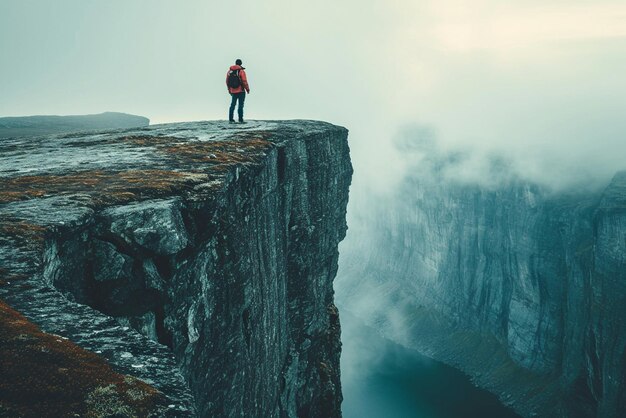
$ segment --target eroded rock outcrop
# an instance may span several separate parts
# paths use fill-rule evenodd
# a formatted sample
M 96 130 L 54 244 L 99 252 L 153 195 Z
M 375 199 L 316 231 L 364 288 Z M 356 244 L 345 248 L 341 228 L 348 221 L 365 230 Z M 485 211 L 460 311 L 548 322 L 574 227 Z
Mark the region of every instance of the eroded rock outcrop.
M 316 121 L 250 123 L 242 129 L 215 122 L 164 125 L 131 131 L 90 135 L 69 135 L 27 140 L 6 140 L 1 147 L 0 260 L 4 269 L 0 297 L 47 331 L 61 335 L 105 357 L 116 370 L 141 378 L 169 396 L 171 416 L 207 416 L 325 417 L 340 416 L 339 354 L 340 350 L 338 314 L 333 302 L 332 282 L 337 271 L 338 243 L 346 232 L 345 214 L 351 173 L 346 130 Z

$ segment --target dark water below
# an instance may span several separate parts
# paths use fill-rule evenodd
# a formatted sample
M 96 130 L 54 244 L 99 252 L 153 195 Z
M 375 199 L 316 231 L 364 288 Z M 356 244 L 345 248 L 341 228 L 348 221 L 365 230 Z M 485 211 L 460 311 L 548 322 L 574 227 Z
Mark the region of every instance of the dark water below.
M 472 385 L 468 377 L 458 370 L 423 356 L 417 352 L 403 347 L 383 338 L 372 329 L 363 325 L 358 319 L 343 311 L 341 315 L 343 352 L 342 357 L 342 383 L 344 398 L 342 410 L 344 418 L 520 418 L 513 411 L 501 404 L 495 396 Z

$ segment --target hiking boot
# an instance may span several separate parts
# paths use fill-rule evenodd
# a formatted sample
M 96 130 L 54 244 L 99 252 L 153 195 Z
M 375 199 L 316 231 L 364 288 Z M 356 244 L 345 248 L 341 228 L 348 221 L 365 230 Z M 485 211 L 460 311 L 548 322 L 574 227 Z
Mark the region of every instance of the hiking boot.
M 235 120 L 229 120 L 229 123 L 232 124 L 236 123 Z
M 242 119 L 240 119 L 239 122 L 241 124 L 245 124 L 246 122 Z

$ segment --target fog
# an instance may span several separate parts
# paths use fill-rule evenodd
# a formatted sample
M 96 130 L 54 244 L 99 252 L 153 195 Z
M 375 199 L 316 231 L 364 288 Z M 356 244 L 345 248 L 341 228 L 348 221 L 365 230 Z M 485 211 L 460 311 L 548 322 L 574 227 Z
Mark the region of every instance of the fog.
M 350 228 L 361 228 L 358 211 L 394 190 L 399 181 L 418 167 L 428 150 L 439 153 L 459 151 L 467 157 L 448 175 L 492 185 L 511 174 L 558 189 L 604 185 L 615 171 L 626 168 L 626 4 L 621 0 L 519 0 L 504 2 L 493 0 L 388 0 L 302 1 L 282 0 L 223 2 L 157 0 L 109 1 L 59 0 L 0 1 L 0 116 L 47 114 L 86 114 L 117 110 L 149 117 L 152 123 L 207 119 L 225 119 L 229 100 L 224 83 L 226 69 L 240 57 L 246 68 L 252 92 L 245 102 L 247 119 L 320 119 L 348 127 L 355 173 L 348 216 Z M 344 377 L 350 377 L 354 367 L 376 353 L 351 353 L 343 355 Z M 489 166 L 494 159 L 503 162 L 507 170 L 494 172 Z M 344 245 L 351 245 L 349 233 Z

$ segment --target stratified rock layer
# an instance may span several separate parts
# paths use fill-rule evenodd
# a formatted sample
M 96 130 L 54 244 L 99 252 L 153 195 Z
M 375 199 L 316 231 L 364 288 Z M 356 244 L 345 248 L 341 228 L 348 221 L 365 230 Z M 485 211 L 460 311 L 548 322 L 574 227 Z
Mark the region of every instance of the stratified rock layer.
M 351 171 L 346 129 L 320 122 L 254 122 L 235 128 L 217 121 L 156 126 L 137 130 L 89 135 L 75 134 L 25 140 L 5 140 L 0 147 L 0 262 L 3 268 L 0 297 L 46 331 L 64 336 L 106 358 L 116 370 L 148 381 L 170 398 L 170 416 L 340 417 L 339 353 L 340 349 L 338 313 L 334 305 L 332 283 L 337 270 L 338 244 L 346 232 L 345 214 Z
M 352 307 L 355 313 L 380 329 L 391 338 L 465 370 L 481 385 L 493 391 L 525 416 L 560 417 L 621 417 L 626 409 L 626 174 L 618 174 L 605 191 L 597 193 L 549 193 L 536 185 L 514 179 L 499 184 L 483 185 L 445 177 L 446 170 L 456 159 L 430 156 L 403 183 L 397 194 L 378 205 L 367 214 L 360 210 L 345 246 L 342 270 L 337 287 L 343 306 Z

